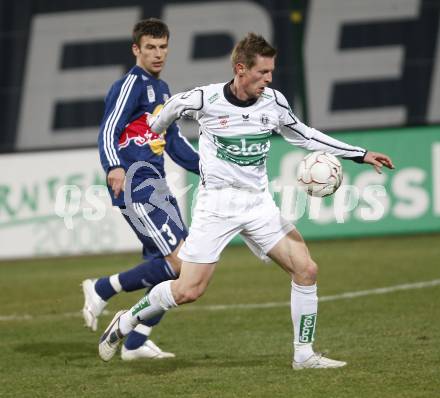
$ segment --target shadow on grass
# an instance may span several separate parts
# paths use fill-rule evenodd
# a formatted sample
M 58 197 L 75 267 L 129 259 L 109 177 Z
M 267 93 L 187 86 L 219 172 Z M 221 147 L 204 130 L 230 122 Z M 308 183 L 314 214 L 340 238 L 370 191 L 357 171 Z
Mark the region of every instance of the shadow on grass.
M 17 345 L 14 350 L 16 352 L 28 355 L 36 355 L 40 357 L 63 357 L 69 360 L 89 358 L 98 358 L 97 348 L 97 344 L 77 342 L 37 342 L 35 343 L 29 343 Z
M 157 376 L 176 371 L 180 369 L 203 368 L 210 368 L 217 369 L 222 368 L 226 369 L 239 368 L 260 368 L 267 367 L 268 362 L 285 364 L 278 355 L 268 355 L 251 358 L 243 356 L 243 358 L 214 358 L 207 355 L 201 358 L 179 358 L 159 360 L 134 361 L 128 363 L 120 361 L 118 362 L 124 366 L 129 366 L 132 371 L 136 373 L 143 373 Z
M 125 374 L 146 374 L 156 376 L 172 373 L 176 371 L 185 369 L 210 368 L 217 369 L 222 368 L 226 369 L 231 368 L 254 368 L 267 367 L 268 363 L 278 363 L 282 362 L 280 356 L 276 355 L 261 355 L 250 357 L 245 355 L 230 357 L 212 356 L 208 354 L 196 356 L 192 355 L 186 356 L 183 354 L 175 358 L 159 360 L 142 360 L 126 362 L 122 361 L 118 354 L 110 363 L 104 363 L 99 360 L 96 344 L 85 342 L 37 342 L 33 343 L 28 343 L 15 346 L 14 351 L 27 356 L 36 356 L 42 358 L 47 358 L 60 359 L 70 363 L 71 366 L 85 367 L 84 360 L 93 361 L 95 366 L 99 363 L 108 370 L 121 372 L 122 368 Z

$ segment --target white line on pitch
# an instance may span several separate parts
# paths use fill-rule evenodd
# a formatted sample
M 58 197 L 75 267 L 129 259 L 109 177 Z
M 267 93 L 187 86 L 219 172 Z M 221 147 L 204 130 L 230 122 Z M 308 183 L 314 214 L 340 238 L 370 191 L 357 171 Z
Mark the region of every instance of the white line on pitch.
M 440 285 L 440 279 L 435 279 L 435 280 L 406 284 L 397 285 L 388 287 L 365 290 L 350 292 L 339 294 L 319 297 L 319 302 L 338 301 L 336 300 L 350 299 L 365 296 L 387 294 L 397 291 L 406 290 L 417 289 L 436 286 Z M 250 304 L 211 305 L 203 306 L 194 306 L 182 307 L 182 309 L 191 310 L 207 310 L 211 311 L 233 309 L 255 309 L 270 308 L 290 306 L 290 301 L 288 302 L 274 302 Z
M 349 292 L 335 295 L 323 296 L 319 298 L 319 302 L 337 301 L 338 300 L 351 299 L 366 296 L 387 294 L 392 292 L 417 289 L 428 287 L 440 286 L 440 279 L 435 279 L 435 280 L 397 285 L 387 287 L 365 290 Z M 273 308 L 290 306 L 290 302 L 270 302 L 266 303 L 231 304 L 225 305 L 204 305 L 186 306 L 179 308 L 179 310 L 194 311 L 212 311 L 236 309 L 256 309 Z M 21 321 L 63 318 L 78 317 L 82 316 L 80 312 L 68 312 L 68 313 L 44 315 L 31 315 L 27 314 L 17 315 L 8 315 L 0 316 L 0 321 Z M 102 315 L 108 315 L 109 311 L 105 310 Z

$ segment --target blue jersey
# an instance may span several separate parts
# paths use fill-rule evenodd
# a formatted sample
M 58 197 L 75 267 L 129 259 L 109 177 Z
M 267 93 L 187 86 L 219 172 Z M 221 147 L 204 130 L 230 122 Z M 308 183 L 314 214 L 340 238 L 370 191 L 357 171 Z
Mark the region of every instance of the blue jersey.
M 199 174 L 199 155 L 180 133 L 178 126 L 174 123 L 164 132 L 157 134 L 151 132 L 147 125 L 146 113 L 156 114 L 163 106 L 164 102 L 171 96 L 168 86 L 163 80 L 155 78 L 140 67 L 134 66 L 124 77 L 113 84 L 106 97 L 104 117 L 101 123 L 98 141 L 101 162 L 106 174 L 113 168 L 122 167 L 127 172 L 134 163 L 140 161 L 148 162 L 152 167 L 142 167 L 136 170 L 130 187 L 126 186 L 125 190 L 130 189 L 132 202 L 147 202 L 154 188 L 148 186 L 140 190 L 134 189 L 150 178 L 156 179 L 165 177 L 163 152 L 165 151 L 176 163 L 187 170 Z M 124 206 L 124 192 L 120 194 L 118 198 L 114 197 L 113 191 L 109 188 L 113 204 L 117 206 Z

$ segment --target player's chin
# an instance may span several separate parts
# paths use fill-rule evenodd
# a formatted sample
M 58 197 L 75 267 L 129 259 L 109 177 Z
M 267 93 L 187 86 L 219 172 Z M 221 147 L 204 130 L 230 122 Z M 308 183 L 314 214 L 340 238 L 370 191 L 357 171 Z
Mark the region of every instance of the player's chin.
M 258 88 L 255 93 L 255 97 L 259 98 L 262 94 L 264 92 L 264 88 Z
M 154 63 L 151 68 L 155 73 L 159 73 L 161 72 L 163 68 L 163 64 L 158 64 L 154 65 Z

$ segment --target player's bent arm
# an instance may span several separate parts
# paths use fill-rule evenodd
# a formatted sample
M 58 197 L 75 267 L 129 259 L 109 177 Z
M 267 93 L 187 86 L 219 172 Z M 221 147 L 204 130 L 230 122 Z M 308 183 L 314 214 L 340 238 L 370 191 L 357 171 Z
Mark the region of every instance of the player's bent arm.
M 359 163 L 363 163 L 366 150 L 359 147 L 355 147 L 335 139 L 321 132 L 302 123 L 293 113 L 284 95 L 277 90 L 273 90 L 276 106 L 279 116 L 279 127 L 277 130 L 284 138 L 288 142 L 292 145 L 302 147 L 311 151 L 315 151 L 320 150 L 328 152 L 334 155 L 353 160 Z
M 295 124 L 287 126 L 281 129 L 281 133 L 286 140 L 293 145 L 299 146 L 312 151 L 321 150 L 331 153 L 336 156 L 340 156 L 346 159 L 352 160 L 358 163 L 365 163 L 373 165 L 377 172 L 381 174 L 381 169 L 384 165 L 392 170 L 394 167 L 392 161 L 387 155 L 380 153 L 368 151 L 360 147 L 355 147 L 333 138 L 313 128 L 309 127 L 297 120 Z
M 124 79 L 112 86 L 105 100 L 105 110 L 103 120 L 100 127 L 100 131 L 98 141 L 100 156 L 102 166 L 106 173 L 113 168 L 124 166 L 119 155 L 119 149 L 118 144 L 120 136 L 131 116 L 137 107 L 138 99 L 142 94 L 142 83 L 138 76 L 130 73 Z
M 364 158 L 367 152 L 364 148 L 353 146 L 333 138 L 315 129 L 308 126 L 296 119 L 294 123 L 283 126 L 280 130 L 280 132 L 286 141 L 293 145 L 305 148 L 311 151 L 315 151 L 320 150 L 328 152 L 336 156 L 339 156 L 360 163 L 364 163 Z
M 379 174 L 383 165 L 392 169 L 394 166 L 390 158 L 386 155 L 379 153 L 368 151 L 360 147 L 352 146 L 341 141 L 335 139 L 321 132 L 302 123 L 293 113 L 284 95 L 277 90 L 273 90 L 275 101 L 279 114 L 279 127 L 278 131 L 284 137 L 286 141 L 292 144 L 312 151 L 321 150 L 326 151 L 334 155 L 349 159 L 359 163 L 365 163 L 373 165 Z
M 200 174 L 199 167 L 199 155 L 198 153 L 184 136 L 181 135 L 179 127 L 174 123 L 167 129 L 166 138 L 166 144 L 165 149 L 167 153 L 172 159 L 176 163 L 183 168 L 189 171 L 199 175 Z
M 203 107 L 203 91 L 197 88 L 187 92 L 177 94 L 171 97 L 164 105 L 164 106 L 157 116 L 149 116 L 148 121 L 153 132 L 160 132 L 166 130 L 171 124 L 185 114 L 198 120 L 199 114 Z

